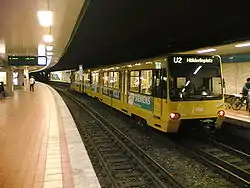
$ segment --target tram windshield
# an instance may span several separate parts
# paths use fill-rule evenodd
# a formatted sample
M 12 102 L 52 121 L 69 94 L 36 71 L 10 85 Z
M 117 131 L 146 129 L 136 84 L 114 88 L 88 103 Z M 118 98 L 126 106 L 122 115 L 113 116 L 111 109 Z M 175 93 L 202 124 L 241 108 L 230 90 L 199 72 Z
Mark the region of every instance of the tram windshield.
M 185 101 L 206 100 L 213 100 L 222 99 L 223 95 L 222 96 L 223 88 L 221 73 L 219 59 L 216 63 L 208 63 L 210 64 L 202 63 L 175 63 L 169 64 L 169 79 L 170 99 L 173 101 Z

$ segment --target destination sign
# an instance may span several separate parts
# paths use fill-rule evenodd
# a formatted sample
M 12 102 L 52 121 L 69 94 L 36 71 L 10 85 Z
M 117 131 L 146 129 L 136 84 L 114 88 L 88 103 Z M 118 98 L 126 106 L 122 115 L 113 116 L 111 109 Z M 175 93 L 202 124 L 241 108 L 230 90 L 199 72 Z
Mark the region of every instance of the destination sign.
M 9 66 L 46 66 L 47 64 L 47 58 L 44 56 L 8 56 L 8 62 Z
M 219 62 L 219 58 L 216 56 L 203 56 L 187 55 L 175 55 L 173 56 L 169 56 L 168 59 L 169 63 L 177 64 L 190 63 L 209 64 L 219 63 L 217 62 Z

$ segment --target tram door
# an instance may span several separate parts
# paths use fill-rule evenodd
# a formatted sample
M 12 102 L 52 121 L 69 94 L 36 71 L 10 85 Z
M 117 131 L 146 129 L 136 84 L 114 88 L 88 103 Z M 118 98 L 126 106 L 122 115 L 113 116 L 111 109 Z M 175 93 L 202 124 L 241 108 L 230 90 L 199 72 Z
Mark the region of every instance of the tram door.
M 123 98 L 123 104 L 127 104 L 128 98 L 128 72 L 127 71 L 123 71 L 123 78 L 125 78 L 121 80 L 123 80 L 123 85 L 122 83 L 123 89 L 123 96 L 122 94 Z
M 154 115 L 155 117 L 160 119 L 162 115 L 163 105 L 164 102 L 166 102 L 166 98 L 167 92 L 166 94 L 167 88 L 167 82 L 166 69 L 156 69 L 154 73 L 154 89 L 153 93 L 154 99 Z
M 128 83 L 128 76 L 127 71 L 123 71 L 122 74 L 122 79 L 123 77 L 122 82 L 122 101 L 124 108 L 127 103 L 128 96 L 126 95 L 128 95 L 127 91 Z

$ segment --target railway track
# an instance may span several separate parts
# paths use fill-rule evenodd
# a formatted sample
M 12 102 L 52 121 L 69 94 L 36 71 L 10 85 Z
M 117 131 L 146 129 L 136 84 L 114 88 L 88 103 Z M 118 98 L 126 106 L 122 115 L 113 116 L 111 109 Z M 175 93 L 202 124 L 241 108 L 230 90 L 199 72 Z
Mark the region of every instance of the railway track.
M 87 143 L 91 150 L 95 152 L 99 161 L 105 169 L 107 175 L 112 183 L 113 187 L 151 187 L 149 188 L 158 187 L 174 187 L 179 188 L 184 187 L 174 179 L 174 176 L 162 167 L 142 150 L 131 140 L 106 119 L 94 110 L 90 108 L 86 105 L 61 88 L 56 87 L 57 90 L 81 107 L 81 111 L 77 111 L 79 118 L 75 118 L 75 120 L 78 125 L 79 131 L 81 135 Z
M 203 162 L 207 165 L 212 167 L 216 169 L 220 173 L 221 173 L 234 182 L 242 187 L 250 187 L 250 155 L 235 149 L 231 147 L 221 143 L 214 140 L 210 140 L 209 142 L 201 142 L 188 139 L 189 140 L 179 140 L 175 139 L 176 143 L 177 142 L 190 152 L 190 153 Z

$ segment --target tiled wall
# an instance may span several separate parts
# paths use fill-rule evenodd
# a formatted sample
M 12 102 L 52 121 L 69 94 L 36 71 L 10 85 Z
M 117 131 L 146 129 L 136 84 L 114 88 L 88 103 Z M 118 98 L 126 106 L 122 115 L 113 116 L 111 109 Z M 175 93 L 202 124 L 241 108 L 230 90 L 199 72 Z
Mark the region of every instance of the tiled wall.
M 237 94 L 241 93 L 242 89 L 243 86 L 246 81 L 247 78 L 250 78 L 250 62 L 246 62 L 242 63 L 222 63 L 222 68 L 224 79 L 225 79 L 226 87 L 225 93 L 228 94 L 232 94 L 237 93 Z

